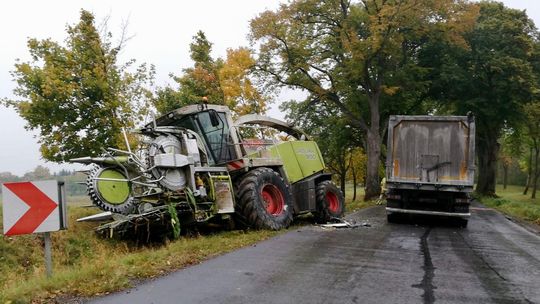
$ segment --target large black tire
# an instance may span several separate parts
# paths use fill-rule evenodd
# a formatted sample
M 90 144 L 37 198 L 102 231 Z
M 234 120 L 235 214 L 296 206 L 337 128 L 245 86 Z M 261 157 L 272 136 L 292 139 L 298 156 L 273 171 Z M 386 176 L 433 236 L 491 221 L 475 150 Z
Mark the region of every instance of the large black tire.
M 395 213 L 388 213 L 387 216 L 387 222 L 390 223 L 398 223 L 399 221 L 399 214 Z
M 320 223 L 326 223 L 330 221 L 334 218 L 341 218 L 345 212 L 344 197 L 340 189 L 331 181 L 327 180 L 319 183 L 316 187 L 316 211 L 313 213 L 317 222 Z
M 278 173 L 268 168 L 261 167 L 253 170 L 244 175 L 240 181 L 236 190 L 236 212 L 243 222 L 256 229 L 267 229 L 278 230 L 289 227 L 293 219 L 292 212 L 292 195 L 289 186 Z
M 456 218 L 455 221 L 456 225 L 461 228 L 466 228 L 468 225 L 468 219 L 466 218 Z

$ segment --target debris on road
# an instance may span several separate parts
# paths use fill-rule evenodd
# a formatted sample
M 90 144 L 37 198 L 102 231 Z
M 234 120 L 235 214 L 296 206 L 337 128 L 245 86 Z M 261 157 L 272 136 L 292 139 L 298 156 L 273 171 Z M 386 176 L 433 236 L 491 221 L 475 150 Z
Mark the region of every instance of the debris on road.
M 349 228 L 368 227 L 372 227 L 370 226 L 372 225 L 367 222 L 363 222 L 359 224 L 354 221 L 348 221 L 344 219 L 338 218 L 333 218 L 334 223 L 321 224 L 320 227 L 324 229 L 331 228 Z

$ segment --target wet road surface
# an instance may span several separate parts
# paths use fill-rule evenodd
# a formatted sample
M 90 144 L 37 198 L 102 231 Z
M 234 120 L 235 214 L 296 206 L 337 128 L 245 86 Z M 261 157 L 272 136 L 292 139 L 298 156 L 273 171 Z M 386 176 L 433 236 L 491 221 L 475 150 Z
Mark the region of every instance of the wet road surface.
M 90 303 L 378 303 L 540 303 L 540 234 L 524 228 L 491 209 L 480 206 L 473 208 L 468 228 L 457 228 L 443 221 L 427 222 L 422 218 L 400 224 L 387 224 L 383 206 L 363 210 L 347 217 L 360 223 L 365 222 L 372 226 L 353 229 L 327 230 L 314 226 L 302 227 L 267 241 L 210 260 L 145 283 L 127 291 L 92 300 Z

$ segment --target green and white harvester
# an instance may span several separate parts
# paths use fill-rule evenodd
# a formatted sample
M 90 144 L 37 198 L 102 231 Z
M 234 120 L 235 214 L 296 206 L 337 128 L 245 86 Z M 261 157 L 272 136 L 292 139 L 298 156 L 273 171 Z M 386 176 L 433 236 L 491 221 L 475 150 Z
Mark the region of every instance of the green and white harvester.
M 325 165 L 318 147 L 314 141 L 309 141 L 306 135 L 285 122 L 264 116 L 252 114 L 239 117 L 234 121 L 229 109 L 225 106 L 200 104 L 188 106 L 175 110 L 156 119 L 138 131 L 142 138 L 136 151 L 109 148 L 102 156 L 72 159 L 71 161 L 91 165 L 87 173 L 87 190 L 93 204 L 106 212 L 82 220 L 106 219 L 110 221 L 100 226 L 97 231 L 106 236 L 130 237 L 137 233 L 147 235 L 173 233 L 177 235 L 181 225 L 205 222 L 229 225 L 237 224 L 258 229 L 280 229 L 288 227 L 295 216 L 311 212 L 318 222 L 326 222 L 342 216 L 344 211 L 344 199 L 342 193 L 331 180 L 331 175 L 324 172 Z

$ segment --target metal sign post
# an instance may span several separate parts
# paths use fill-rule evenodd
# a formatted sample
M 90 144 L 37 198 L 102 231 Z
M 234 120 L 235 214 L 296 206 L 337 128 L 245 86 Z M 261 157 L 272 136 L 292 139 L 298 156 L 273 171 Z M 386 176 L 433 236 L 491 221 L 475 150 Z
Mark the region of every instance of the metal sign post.
M 45 232 L 43 233 L 44 237 L 44 246 L 45 258 L 46 274 L 49 279 L 52 275 L 52 262 L 51 245 L 51 241 L 50 232 Z

